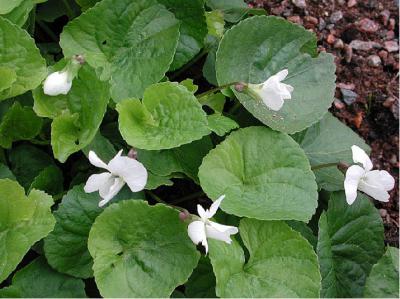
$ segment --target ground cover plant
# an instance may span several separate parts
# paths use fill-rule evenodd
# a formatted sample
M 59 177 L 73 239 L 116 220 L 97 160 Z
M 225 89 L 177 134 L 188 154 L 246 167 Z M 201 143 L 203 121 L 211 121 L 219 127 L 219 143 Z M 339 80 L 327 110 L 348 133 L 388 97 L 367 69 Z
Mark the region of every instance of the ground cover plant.
M 242 1 L 206 0 L 63 0 L 18 0 L 0 2 L 0 297 L 399 297 L 398 248 L 384 245 L 384 224 L 372 201 L 387 202 L 396 180 L 386 171 L 377 169 L 369 158 L 370 148 L 359 136 L 328 112 L 334 98 L 336 76 L 334 58 L 331 54 L 318 52 L 316 35 L 304 28 L 260 9 L 251 8 Z

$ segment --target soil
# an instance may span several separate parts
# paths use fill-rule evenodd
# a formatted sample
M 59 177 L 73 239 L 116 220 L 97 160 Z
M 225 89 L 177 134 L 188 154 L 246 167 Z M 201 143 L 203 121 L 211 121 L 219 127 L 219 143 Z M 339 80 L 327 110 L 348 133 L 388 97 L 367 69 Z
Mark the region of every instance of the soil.
M 385 226 L 385 242 L 393 246 L 399 247 L 399 199 L 398 195 L 399 173 L 399 84 L 398 80 L 399 64 L 398 0 L 336 0 L 286 0 L 282 1 L 264 0 L 247 1 L 250 7 L 263 8 L 271 15 L 277 15 L 299 24 L 316 33 L 318 40 L 319 51 L 325 51 L 331 53 L 335 56 L 337 81 L 337 87 L 334 102 L 330 110 L 335 116 L 360 135 L 371 147 L 371 155 L 375 168 L 388 171 L 396 179 L 396 186 L 391 192 L 390 202 L 385 203 L 373 201 L 379 210 Z

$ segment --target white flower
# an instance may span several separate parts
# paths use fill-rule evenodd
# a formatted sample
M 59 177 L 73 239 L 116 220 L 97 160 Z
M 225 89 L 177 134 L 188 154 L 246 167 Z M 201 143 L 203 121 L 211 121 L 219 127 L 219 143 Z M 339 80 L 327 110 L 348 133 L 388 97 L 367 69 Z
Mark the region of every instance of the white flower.
M 67 94 L 70 90 L 72 86 L 72 81 L 68 72 L 66 71 L 57 71 L 59 72 L 54 72 L 49 75 L 48 76 L 44 82 L 43 86 L 43 90 L 46 95 L 55 96 L 61 94 Z
M 387 191 L 389 191 L 394 188 L 395 180 L 387 171 L 381 170 L 372 170 L 373 166 L 371 161 L 367 154 L 359 146 L 352 145 L 353 162 L 362 164 L 364 166 L 354 165 L 349 167 L 346 172 L 344 183 L 347 204 L 351 205 L 354 202 L 357 196 L 357 189 L 365 193 L 379 201 L 386 202 L 388 201 L 390 196 Z
M 294 88 L 290 85 L 280 82 L 285 79 L 288 74 L 288 70 L 285 69 L 270 77 L 264 82 L 260 84 L 248 84 L 248 87 L 264 102 L 266 106 L 272 110 L 277 111 L 281 109 L 284 103 L 284 100 L 291 99 L 291 93 L 293 92 Z
M 212 204 L 209 210 L 205 210 L 201 205 L 197 205 L 197 208 L 200 219 L 195 221 L 191 222 L 188 227 L 188 235 L 195 245 L 201 243 L 205 248 L 207 254 L 208 248 L 207 238 L 210 238 L 223 241 L 229 244 L 231 243 L 230 235 L 236 234 L 239 229 L 233 226 L 222 225 L 215 222 L 208 220 L 215 215 L 222 201 L 226 197 L 223 195 Z
M 107 165 L 92 151 L 89 152 L 89 160 L 92 165 L 108 170 L 109 171 L 98 174 L 94 174 L 90 176 L 84 187 L 85 192 L 89 193 L 98 191 L 102 199 L 99 203 L 100 208 L 108 202 L 120 191 L 123 186 L 127 183 L 132 192 L 137 192 L 143 190 L 147 182 L 148 174 L 146 169 L 143 164 L 134 159 L 125 156 L 121 156 L 122 150 L 117 153 L 117 154 Z

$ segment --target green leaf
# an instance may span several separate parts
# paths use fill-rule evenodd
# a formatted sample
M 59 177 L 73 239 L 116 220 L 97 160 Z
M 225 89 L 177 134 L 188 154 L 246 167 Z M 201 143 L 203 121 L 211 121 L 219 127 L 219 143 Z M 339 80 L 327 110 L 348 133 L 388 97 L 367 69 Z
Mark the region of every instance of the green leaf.
M 106 161 L 110 161 L 117 153 L 117 152 L 112 143 L 99 132 L 98 131 L 91 143 L 83 149 L 84 154 L 88 157 L 88 155 L 90 151 L 94 151 L 102 160 Z
M 37 176 L 46 168 L 54 164 L 54 162 L 48 154 L 32 145 L 27 144 L 23 144 L 13 148 L 9 155 L 10 163 L 12 172 L 14 173 L 18 181 L 24 188 L 28 189 Z
M 122 135 L 126 142 L 130 145 L 141 149 L 154 150 L 173 148 L 197 140 L 210 133 L 208 127 L 207 118 L 206 114 L 202 109 L 195 96 L 183 86 L 172 82 L 165 82 L 152 85 L 146 89 L 142 102 L 137 99 L 129 99 L 117 104 L 117 110 L 119 113 L 119 128 Z
M 161 80 L 171 64 L 177 45 L 179 37 L 179 21 L 162 5 L 155 0 L 140 0 L 132 2 L 131 0 L 103 0 L 94 7 L 72 21 L 64 28 L 60 42 L 65 57 L 69 57 L 77 53 L 84 55 L 86 61 L 100 72 L 102 80 L 111 78 L 111 96 L 117 102 L 130 97 L 141 97 L 146 87 Z
M 203 157 L 213 148 L 213 144 L 209 136 L 206 136 L 201 139 L 174 149 L 154 151 L 138 150 L 138 160 L 145 165 L 146 169 L 158 176 L 162 176 L 167 177 L 175 173 L 183 173 L 185 174 L 197 182 L 199 177 L 197 177 L 199 166 L 201 165 Z
M 381 217 L 376 209 L 366 196 L 359 194 L 357 199 L 350 207 L 346 202 L 344 192 L 330 193 L 329 205 L 328 210 L 320 215 L 317 251 L 320 263 L 320 269 L 322 277 L 322 282 L 321 297 L 362 297 L 366 278 L 372 267 L 382 255 L 384 250 L 384 231 Z
M 5 14 L 10 12 L 24 1 L 25 0 L 1 0 L 0 3 L 0 14 Z
M 199 258 L 199 254 L 187 234 L 187 226 L 179 220 L 178 211 L 164 205 L 158 204 L 150 207 L 146 202 L 130 200 L 114 204 L 105 209 L 103 213 L 97 218 L 89 234 L 89 250 L 94 259 L 94 264 L 93 268 L 96 282 L 102 296 L 107 297 L 165 297 L 170 296 L 176 286 L 183 284 L 189 277 L 191 273 L 196 266 Z
M 161 186 L 171 186 L 173 185 L 173 181 L 169 180 L 174 177 L 174 175 L 162 176 L 156 175 L 150 172 L 148 172 L 148 180 L 145 187 L 146 190 L 152 190 L 156 189 Z
M 44 94 L 43 89 L 40 87 L 33 92 L 34 100 L 34 109 L 37 114 L 43 117 L 53 118 L 51 137 L 51 142 L 54 154 L 59 161 L 64 162 L 71 154 L 84 148 L 90 144 L 97 132 L 105 113 L 109 99 L 109 85 L 105 82 L 99 80 L 96 75 L 94 70 L 88 65 L 84 65 L 79 72 L 79 77 L 73 80 L 72 88 L 67 95 L 49 96 Z M 55 66 L 54 70 L 63 69 L 64 61 Z
M 19 95 L 37 87 L 46 76 L 46 68 L 45 61 L 41 56 L 33 40 L 26 31 L 19 28 L 4 18 L 0 17 L 0 69 L 8 69 L 9 74 L 11 69 L 15 74 L 15 78 L 9 79 L 13 81 L 11 85 L 7 89 L 0 88 L 0 100 L 5 99 Z
M 0 163 L 0 179 L 5 179 L 16 180 L 15 176 L 14 175 L 6 165 Z
M 316 38 L 314 34 L 297 25 L 278 17 L 257 16 L 244 20 L 226 32 L 221 42 L 217 53 L 216 68 L 218 82 L 220 86 L 234 82 L 261 83 L 271 76 L 284 69 L 288 69 L 289 74 L 284 82 L 294 87 L 291 100 L 286 100 L 281 111 L 272 111 L 260 100 L 251 97 L 244 92 L 234 92 L 244 107 L 263 123 L 274 129 L 288 133 L 298 132 L 310 126 L 320 120 L 327 111 L 333 101 L 335 88 L 335 66 L 332 54 L 321 53 L 318 57 L 314 57 L 316 53 Z
M 13 278 L 11 286 L 5 289 L 0 290 L 0 298 L 4 294 L 6 298 L 9 291 L 14 293 L 17 297 L 26 298 L 81 298 L 86 297 L 84 288 L 85 286 L 82 280 L 70 277 L 59 273 L 50 268 L 44 258 L 37 258 L 27 266 L 17 272 Z
M 298 138 L 300 138 L 299 143 L 304 150 L 309 159 L 312 166 L 338 162 L 353 163 L 351 148 L 352 145 L 357 145 L 370 153 L 370 148 L 357 134 L 331 114 L 327 113 L 321 121 L 309 128 L 304 132 L 300 132 Z M 329 191 L 334 191 L 343 190 L 344 175 L 335 166 L 327 168 L 323 168 L 315 171 L 318 185 L 322 188 Z
M 179 28 L 180 35 L 174 59 L 169 70 L 175 70 L 181 67 L 191 60 L 200 50 L 203 46 L 203 42 L 207 32 L 207 28 L 204 5 L 204 0 L 193 0 L 189 1 L 185 0 L 158 0 L 158 2 L 166 7 L 169 11 L 173 13 L 180 22 L 180 30 Z
M 30 186 L 29 190 L 35 189 L 44 191 L 51 195 L 56 195 L 60 194 L 63 190 L 63 182 L 64 180 L 62 171 L 58 167 L 54 165 L 50 165 L 50 166 L 45 168 L 35 177 Z
M 235 240 L 230 245 L 220 241 L 210 240 L 210 256 L 217 282 L 216 292 L 219 297 L 246 297 L 250 298 L 265 297 L 282 298 L 305 297 L 319 297 L 321 278 L 318 267 L 318 261 L 312 247 L 298 232 L 294 231 L 284 222 L 276 221 L 263 221 L 243 218 L 240 223 L 239 229 L 240 235 L 251 257 L 245 263 L 245 252 Z
M 53 268 L 60 272 L 81 278 L 88 278 L 93 276 L 92 265 L 93 267 L 93 260 L 87 248 L 87 243 L 90 230 L 95 219 L 104 209 L 98 207 L 99 199 L 98 193 L 85 193 L 82 185 L 76 186 L 67 193 L 64 197 L 58 208 L 54 213 L 56 220 L 56 224 L 53 231 L 45 238 L 44 247 L 45 254 L 48 262 Z
M 10 5 L 6 3 L 7 8 L 3 11 L 7 11 L 5 14 L 2 10 L 2 7 L 0 7 L 0 15 L 20 27 L 22 27 L 26 22 L 31 12 L 35 7 L 37 3 L 44 2 L 48 0 L 16 0 L 18 1 L 12 0 L 2 0 L 2 2 L 10 2 Z M 0 6 L 4 6 L 1 2 Z
M 216 296 L 215 291 L 216 281 L 212 266 L 208 258 L 202 256 L 199 261 L 197 268 L 193 272 L 189 279 L 185 285 L 185 295 L 189 298 L 215 298 Z
M 291 220 L 286 222 L 293 230 L 297 231 L 312 245 L 314 249 L 316 248 L 318 239 L 317 238 L 314 234 L 310 227 L 305 223 L 300 221 L 296 221 Z
M 1 120 L 0 125 L 0 145 L 4 148 L 10 148 L 14 141 L 25 140 L 29 140 L 33 138 L 40 133 L 42 126 L 42 119 L 38 117 L 30 107 L 22 107 L 19 102 L 15 102 L 14 104 L 7 112 Z
M 207 106 L 214 110 L 215 113 L 222 113 L 225 103 L 225 95 L 224 95 L 221 93 L 211 93 L 213 94 L 209 94 L 198 99 L 198 100 L 203 106 Z
M 210 12 L 206 12 L 206 18 L 208 33 L 209 35 L 219 39 L 221 39 L 223 35 L 225 22 L 224 21 L 224 16 L 222 12 L 217 10 L 215 10 Z
M 366 283 L 364 291 L 364 297 L 381 298 L 399 298 L 399 249 L 394 247 L 388 247 L 385 254 L 381 258 L 378 263 L 373 266 L 371 272 L 368 277 Z
M 95 5 L 96 3 L 100 1 L 101 0 L 75 0 L 82 9 L 83 11 L 88 9 Z
M 31 191 L 29 196 L 25 196 L 24 190 L 17 182 L 6 179 L 0 180 L 0 247 L 2 252 L 7 254 L 0 255 L 0 282 L 4 280 L 16 267 L 33 244 L 43 238 L 53 229 L 55 221 L 51 213 L 50 208 L 53 203 L 52 198 L 43 192 L 35 190 Z
M 233 23 L 235 23 L 239 21 L 245 16 L 250 9 L 247 5 L 243 0 L 206 0 L 206 3 L 211 9 L 221 11 L 226 21 Z
M 283 133 L 277 132 L 265 127 L 249 127 L 233 132 L 204 158 L 199 170 L 199 177 L 202 188 L 212 200 L 224 194 L 226 198 L 221 205 L 221 210 L 234 215 L 265 220 L 293 220 L 308 221 L 314 213 L 317 206 L 317 186 L 308 161 L 303 151 L 290 137 Z
M 9 68 L 4 67 L 0 67 L 0 92 L 7 89 L 11 87 L 14 82 L 16 81 L 17 77 L 17 76 L 14 70 Z
M 239 126 L 235 121 L 228 117 L 226 117 L 220 114 L 217 113 L 209 116 L 208 117 L 209 128 L 215 133 L 219 136 L 223 136 L 233 130 L 239 127 Z

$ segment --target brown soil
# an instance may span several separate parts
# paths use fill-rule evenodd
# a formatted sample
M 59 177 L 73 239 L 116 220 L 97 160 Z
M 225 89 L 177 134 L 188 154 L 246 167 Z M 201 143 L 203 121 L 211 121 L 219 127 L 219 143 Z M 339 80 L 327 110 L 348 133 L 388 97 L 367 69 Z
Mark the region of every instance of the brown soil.
M 332 113 L 356 132 L 371 146 L 373 162 L 376 168 L 387 170 L 395 177 L 396 187 L 391 193 L 391 197 L 388 203 L 375 202 L 376 206 L 380 211 L 385 227 L 385 241 L 392 246 L 399 246 L 399 199 L 398 195 L 399 161 L 399 128 L 398 113 L 399 101 L 398 94 L 399 90 L 398 73 L 399 69 L 398 38 L 398 0 L 336 0 L 320 0 L 290 1 L 256 0 L 248 2 L 250 7 L 264 7 L 270 15 L 279 15 L 293 22 L 300 24 L 317 34 L 319 50 L 331 53 L 336 57 L 335 61 L 337 66 L 337 88 L 334 103 L 330 109 Z M 345 97 L 341 89 L 345 89 L 344 93 L 351 91 L 355 93 L 354 98 Z M 375 43 L 363 44 L 366 50 L 359 49 L 360 41 L 371 41 Z

